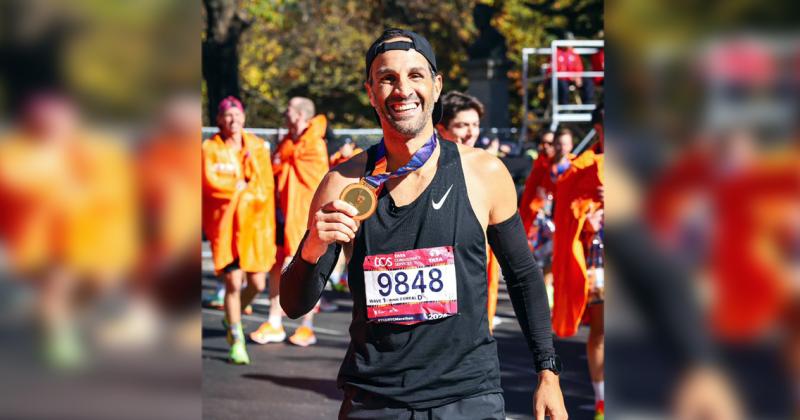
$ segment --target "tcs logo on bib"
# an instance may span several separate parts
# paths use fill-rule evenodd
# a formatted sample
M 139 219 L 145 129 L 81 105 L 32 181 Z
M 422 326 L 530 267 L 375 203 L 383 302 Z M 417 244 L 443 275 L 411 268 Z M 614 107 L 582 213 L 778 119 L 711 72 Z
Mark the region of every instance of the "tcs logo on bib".
M 388 256 L 384 257 L 375 257 L 374 262 L 375 266 L 380 267 L 390 267 L 393 265 L 391 256 Z

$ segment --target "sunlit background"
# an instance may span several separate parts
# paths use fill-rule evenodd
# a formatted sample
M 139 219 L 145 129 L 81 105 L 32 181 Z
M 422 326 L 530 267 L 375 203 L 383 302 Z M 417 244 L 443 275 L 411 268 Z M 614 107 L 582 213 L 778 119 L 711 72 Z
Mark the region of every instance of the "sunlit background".
M 200 29 L 200 5 L 178 1 L 113 2 L 84 0 L 70 2 L 11 0 L 0 3 L 0 107 L 0 334 L 0 418 L 198 418 L 200 414 L 200 333 L 197 300 L 199 293 L 199 236 L 200 46 L 196 39 Z
M 607 311 L 608 391 L 607 407 L 610 418 L 637 418 L 646 413 L 685 413 L 689 405 L 719 414 L 716 418 L 757 418 L 793 418 L 800 413 L 800 344 L 800 139 L 798 129 L 800 81 L 800 34 L 796 30 L 797 5 L 789 2 L 766 3 L 750 1 L 680 3 L 649 1 L 608 1 L 606 11 L 606 29 L 612 46 L 607 73 L 607 101 L 608 187 L 607 191 L 609 286 Z

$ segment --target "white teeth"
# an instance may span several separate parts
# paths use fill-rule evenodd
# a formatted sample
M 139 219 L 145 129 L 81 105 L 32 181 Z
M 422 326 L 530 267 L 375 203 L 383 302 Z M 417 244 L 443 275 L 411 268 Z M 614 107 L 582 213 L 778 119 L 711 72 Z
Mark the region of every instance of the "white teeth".
M 399 105 L 393 105 L 393 109 L 396 111 L 400 111 L 400 112 L 412 109 L 415 109 L 417 106 L 417 104 L 403 104 Z

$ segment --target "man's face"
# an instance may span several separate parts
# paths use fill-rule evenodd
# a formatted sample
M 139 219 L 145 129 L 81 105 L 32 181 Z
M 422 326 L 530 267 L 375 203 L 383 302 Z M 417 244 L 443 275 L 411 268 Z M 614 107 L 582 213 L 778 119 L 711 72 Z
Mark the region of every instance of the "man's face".
M 561 157 L 565 156 L 572 151 L 573 145 L 573 139 L 571 134 L 563 134 L 558 136 L 557 140 L 555 143 L 555 149 L 558 156 Z
M 229 135 L 239 133 L 243 130 L 245 121 L 245 114 L 238 107 L 232 107 L 228 109 L 219 117 L 220 121 L 220 128 L 224 135 Z
M 375 108 L 381 119 L 384 129 L 391 128 L 401 135 L 410 138 L 420 133 L 431 120 L 432 110 L 441 93 L 442 80 L 440 75 L 432 76 L 428 61 L 417 51 L 411 49 L 406 51 L 400 50 L 391 50 L 378 55 L 371 65 L 370 80 L 365 84 L 371 105 Z M 387 41 L 409 40 L 406 38 L 396 38 Z
M 554 137 L 555 137 L 554 133 L 548 132 L 543 135 L 541 141 L 541 148 L 540 153 L 543 153 L 546 157 L 551 158 L 555 157 Z
M 480 118 L 478 112 L 473 109 L 467 109 L 457 113 L 442 132 L 442 134 L 447 140 L 473 147 L 479 137 L 480 129 Z
M 304 113 L 294 105 L 293 101 L 290 101 L 284 114 L 286 122 L 288 128 L 295 128 L 299 126 L 305 119 Z

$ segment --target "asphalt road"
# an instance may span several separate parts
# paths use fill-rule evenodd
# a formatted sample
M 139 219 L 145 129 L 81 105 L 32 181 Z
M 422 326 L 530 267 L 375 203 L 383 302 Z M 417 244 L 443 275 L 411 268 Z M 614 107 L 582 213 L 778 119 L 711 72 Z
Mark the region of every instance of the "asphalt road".
M 325 291 L 325 296 L 340 307 L 334 312 L 317 314 L 315 321 L 315 328 L 318 344 L 304 349 L 287 343 L 260 345 L 250 342 L 247 347 L 252 363 L 246 367 L 227 364 L 228 347 L 221 322 L 223 311 L 203 308 L 203 417 L 207 419 L 231 419 L 248 418 L 271 419 L 336 419 L 343 393 L 336 387 L 336 376 L 349 342 L 348 330 L 353 302 L 348 294 Z M 495 330 L 500 359 L 502 384 L 506 405 L 507 419 L 532 419 L 532 393 L 535 386 L 536 376 L 532 366 L 532 357 L 524 342 L 504 286 L 502 281 L 497 313 L 503 321 Z M 565 366 L 560 380 L 571 420 L 593 419 L 593 394 L 586 363 L 585 345 L 588 329 L 582 328 L 578 335 L 566 340 L 556 340 L 555 347 Z M 268 308 L 265 296 L 259 296 L 254 305 L 254 313 L 243 317 L 245 334 L 255 330 L 266 318 Z M 212 293 L 217 282 L 208 268 L 208 262 L 204 260 L 203 295 Z M 290 335 L 298 325 L 296 321 L 285 320 L 284 325 Z

